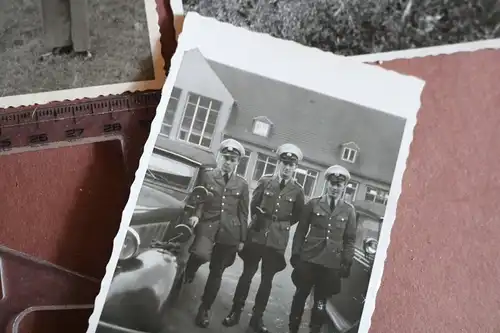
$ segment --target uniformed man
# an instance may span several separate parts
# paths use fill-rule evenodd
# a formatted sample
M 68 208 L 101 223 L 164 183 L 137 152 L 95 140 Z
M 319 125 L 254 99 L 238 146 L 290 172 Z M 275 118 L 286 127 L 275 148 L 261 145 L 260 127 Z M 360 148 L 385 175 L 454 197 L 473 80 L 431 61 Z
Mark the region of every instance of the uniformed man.
M 340 292 L 341 278 L 348 277 L 353 258 L 357 224 L 355 207 L 341 198 L 351 174 L 343 166 L 335 165 L 330 167 L 325 171 L 326 189 L 322 196 L 310 200 L 305 207 L 293 239 L 291 262 L 294 269 L 292 277 L 296 290 L 291 307 L 289 322 L 290 333 L 297 333 L 300 325 L 306 300 L 314 286 L 314 305 L 311 311 L 310 333 L 319 333 L 326 317 L 325 305 L 328 298 Z
M 294 173 L 298 163 L 303 157 L 301 150 L 293 144 L 285 144 L 276 149 L 279 161 L 275 174 L 263 176 L 254 190 L 250 206 L 252 221 L 244 248 L 240 255 L 244 262 L 244 270 L 239 279 L 234 296 L 232 309 L 222 324 L 228 327 L 233 326 L 238 323 L 247 298 L 252 280 L 261 262 L 261 280 L 255 300 L 252 317 L 250 321 L 250 327 L 254 332 L 263 333 L 268 332 L 262 320 L 263 314 L 266 308 L 271 291 L 273 279 L 276 273 L 283 270 L 286 266 L 284 255 L 289 239 L 290 227 L 298 222 L 302 210 L 304 206 L 304 192 L 302 188 L 293 178 Z
M 245 155 L 245 149 L 240 143 L 232 139 L 224 140 L 220 145 L 217 168 L 203 173 L 200 184 L 213 194 L 212 198 L 198 207 L 192 221 L 195 225 L 195 239 L 190 250 L 191 254 L 186 270 L 186 278 L 191 281 L 200 266 L 209 260 L 210 264 L 210 271 L 195 322 L 200 327 L 209 327 L 209 312 L 220 288 L 222 276 L 225 270 L 235 262 L 237 252 L 241 250 L 246 239 L 249 214 L 249 189 L 247 181 L 236 174 L 236 169 L 241 157 Z
M 52 51 L 42 56 L 44 58 L 49 55 L 68 54 L 72 52 L 83 57 L 88 58 L 92 56 L 90 52 L 89 18 L 88 11 L 88 0 L 42 0 L 42 16 L 46 39 L 46 45 Z

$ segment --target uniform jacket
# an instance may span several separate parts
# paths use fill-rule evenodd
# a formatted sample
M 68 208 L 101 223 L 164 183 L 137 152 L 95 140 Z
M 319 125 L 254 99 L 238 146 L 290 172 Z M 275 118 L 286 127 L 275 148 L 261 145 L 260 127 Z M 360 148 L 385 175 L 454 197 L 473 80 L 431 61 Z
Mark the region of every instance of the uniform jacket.
M 258 185 L 254 191 L 250 206 L 252 218 L 252 223 L 249 232 L 249 241 L 268 246 L 282 252 L 286 249 L 289 239 L 290 227 L 298 222 L 304 205 L 305 197 L 303 189 L 294 179 L 290 180 L 281 191 L 278 177 L 274 176 L 263 176 L 259 181 Z M 257 210 L 257 206 L 264 210 L 264 215 Z
M 226 185 L 221 169 L 215 169 L 206 171 L 202 175 L 198 186 L 203 186 L 214 195 L 212 198 L 198 207 L 195 214 L 199 219 L 196 229 L 197 235 L 203 235 L 214 242 L 231 245 L 237 245 L 246 240 L 249 211 L 249 189 L 247 181 L 234 172 Z
M 321 265 L 328 268 L 339 268 L 342 261 L 352 262 L 356 237 L 357 224 L 354 206 L 340 198 L 333 212 L 332 213 L 326 195 L 323 196 L 311 199 L 305 206 L 303 213 L 295 233 L 292 248 L 292 255 L 299 255 L 301 260 Z

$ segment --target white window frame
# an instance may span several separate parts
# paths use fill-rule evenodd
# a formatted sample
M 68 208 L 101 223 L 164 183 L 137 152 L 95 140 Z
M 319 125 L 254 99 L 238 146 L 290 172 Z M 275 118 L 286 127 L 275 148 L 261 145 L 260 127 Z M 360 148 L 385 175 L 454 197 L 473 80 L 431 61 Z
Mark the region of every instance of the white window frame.
M 266 170 L 268 165 L 274 165 L 276 171 L 278 165 L 278 161 L 276 157 L 270 156 L 264 153 L 257 152 L 257 157 L 252 176 L 252 180 L 258 181 L 260 179 L 254 179 L 256 169 L 259 162 L 264 163 L 263 173 L 261 177 L 267 174 L 265 172 Z M 274 160 L 277 162 L 270 162 L 270 160 Z M 266 159 L 261 159 L 262 156 L 266 157 L 264 158 Z
M 172 118 L 172 123 L 169 124 L 166 120 L 168 112 L 170 111 L 174 113 L 174 117 L 177 110 L 179 108 L 180 98 L 181 94 L 182 96 L 182 89 L 175 87 L 173 87 L 172 93 L 176 90 L 180 91 L 179 92 L 179 97 L 174 96 L 171 94 L 169 98 L 169 102 L 172 100 L 176 100 L 177 101 L 176 108 L 172 110 L 168 109 L 168 106 L 170 103 L 167 103 L 167 108 L 164 117 L 162 121 L 162 127 L 159 134 L 160 136 L 169 137 L 170 137 L 173 126 L 173 120 Z M 168 135 L 162 132 L 164 127 L 168 128 L 169 130 L 169 134 Z
M 356 160 L 358 153 L 358 152 L 356 149 L 348 147 L 343 147 L 341 158 L 342 160 L 350 163 L 354 163 Z M 346 154 L 347 151 L 347 158 L 344 157 Z M 352 158 L 351 156 L 352 153 Z
M 219 118 L 220 109 L 218 110 L 212 109 L 212 104 L 214 101 L 220 103 L 222 106 L 222 101 L 216 100 L 212 98 L 198 94 L 192 93 L 188 93 L 188 94 L 184 109 L 183 115 L 181 121 L 181 125 L 179 129 L 178 138 L 179 140 L 187 142 L 196 145 L 207 148 L 211 148 L 213 141 L 213 136 L 215 133 L 213 133 L 208 136 L 205 133 L 206 128 L 209 116 L 212 111 L 216 111 L 217 115 L 216 121 L 214 125 L 214 132 Z M 199 134 L 195 132 L 194 134 L 200 136 L 200 140 L 198 143 L 194 143 L 189 140 L 191 135 L 193 134 L 193 129 L 200 106 L 201 98 L 206 98 L 210 101 L 207 109 L 207 113 L 203 122 L 203 127 Z M 189 97 L 192 95 L 197 95 L 198 97 L 196 103 L 189 130 L 182 129 L 182 124 L 186 115 L 186 111 L 189 104 L 193 105 L 194 104 L 189 102 Z M 202 145 L 203 138 L 210 140 L 210 144 L 207 146 Z M 181 133 L 185 131 L 185 138 L 181 140 Z
M 381 204 L 381 203 L 375 201 L 376 197 L 380 197 L 381 195 L 379 194 L 383 194 L 384 196 L 383 205 L 387 205 L 389 193 L 389 191 L 373 186 L 366 185 L 366 191 L 364 200 L 370 202 Z M 375 191 L 376 193 L 377 194 L 369 193 L 374 196 L 374 199 L 372 200 L 368 200 L 366 197 L 368 193 L 372 191 L 371 190 Z
M 270 132 L 271 126 L 269 123 L 261 120 L 256 119 L 253 124 L 252 133 L 255 135 L 264 137 L 268 137 Z M 258 128 L 259 124 L 261 126 L 261 130 L 265 132 L 258 131 L 259 128 Z
M 296 181 L 297 181 L 296 176 L 297 173 L 304 175 L 304 184 L 302 184 L 298 183 L 304 188 L 306 182 L 308 177 L 310 177 L 314 179 L 313 185 L 311 189 L 311 193 L 305 195 L 308 197 L 314 195 L 318 180 L 319 176 L 319 172 L 315 170 L 307 168 L 300 166 L 298 166 L 295 171 L 293 176 Z M 309 175 L 309 172 L 313 172 L 316 174 L 315 176 Z
M 353 202 L 355 201 L 359 190 L 360 184 L 360 183 L 355 181 L 349 180 L 344 190 L 343 198 L 345 198 L 346 193 L 346 189 L 350 186 L 348 185 L 356 185 L 349 188 L 354 188 L 354 192 L 352 196 L 351 202 Z
M 244 174 L 240 175 L 241 177 L 246 178 L 248 174 L 249 164 L 252 152 L 252 151 L 248 149 L 245 146 L 245 157 L 247 160 L 246 166 L 245 169 Z M 239 167 L 239 164 L 238 166 L 236 169 Z M 240 162 L 241 164 L 241 159 Z

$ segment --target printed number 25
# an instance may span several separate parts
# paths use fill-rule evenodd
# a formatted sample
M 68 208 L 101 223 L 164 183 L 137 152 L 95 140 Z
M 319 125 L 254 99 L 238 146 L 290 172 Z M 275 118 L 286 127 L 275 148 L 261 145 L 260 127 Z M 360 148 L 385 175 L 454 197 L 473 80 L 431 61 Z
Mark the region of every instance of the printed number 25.
M 122 128 L 120 123 L 115 123 L 111 124 L 105 124 L 104 127 L 104 132 L 107 133 L 121 131 Z

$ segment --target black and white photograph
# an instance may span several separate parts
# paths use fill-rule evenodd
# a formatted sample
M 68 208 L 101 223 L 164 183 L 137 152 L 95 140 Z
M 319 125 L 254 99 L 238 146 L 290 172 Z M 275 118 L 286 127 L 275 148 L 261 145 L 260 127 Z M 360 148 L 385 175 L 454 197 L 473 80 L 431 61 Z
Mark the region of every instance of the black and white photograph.
M 291 40 L 307 46 L 316 47 L 322 50 L 345 56 L 352 56 L 471 42 L 500 38 L 500 2 L 496 0 L 373 0 L 240 0 L 172 0 L 182 2 L 185 13 L 191 11 L 258 32 L 267 33 L 275 37 Z
M 87 332 L 135 332 L 158 333 L 191 332 L 317 333 L 322 332 L 367 333 L 381 277 L 404 170 L 424 84 L 422 80 L 326 53 L 288 41 L 253 32 L 193 13 L 188 13 L 150 134 L 122 218 L 122 222 Z
M 159 27 L 155 0 L 3 0 L 0 16 L 0 51 L 1 57 L 0 68 L 3 75 L 0 79 L 0 107 L 24 105 L 76 98 L 122 93 L 130 90 L 161 89 L 164 80 L 163 65 L 159 48 Z M 67 92 L 78 89 L 76 93 Z

